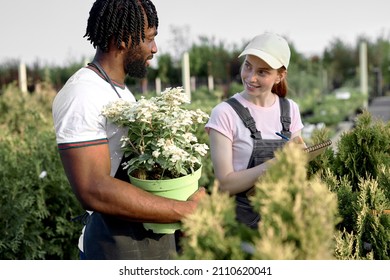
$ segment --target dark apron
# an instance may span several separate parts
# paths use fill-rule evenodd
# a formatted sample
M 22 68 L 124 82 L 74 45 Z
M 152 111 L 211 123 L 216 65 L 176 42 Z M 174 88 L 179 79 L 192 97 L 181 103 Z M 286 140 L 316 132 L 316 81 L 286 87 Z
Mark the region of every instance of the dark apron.
M 84 252 L 86 259 L 97 260 L 158 260 L 171 259 L 176 250 L 175 238 L 174 234 L 156 234 L 149 230 L 145 230 L 142 223 L 138 222 L 132 222 L 108 215 L 102 214 L 94 211 L 87 219 L 84 235 Z M 129 182 L 126 170 L 121 169 L 121 163 L 115 176 L 117 178 Z
M 142 223 L 136 222 L 130 222 L 116 217 L 95 212 L 87 218 L 84 236 L 84 254 L 87 259 L 93 259 L 97 260 L 110 259 L 117 260 L 124 259 L 148 260 L 161 259 L 171 259 L 171 253 L 176 250 L 174 234 L 155 234 L 151 231 L 145 231 Z M 93 63 L 89 63 L 89 67 L 94 68 L 100 72 L 116 93 L 120 99 L 121 97 L 110 78 L 98 62 L 94 61 Z M 115 178 L 128 182 L 130 182 L 125 169 L 124 171 L 121 167 L 126 157 L 123 157 L 122 161 L 116 173 Z
M 240 117 L 246 126 L 251 132 L 251 136 L 253 139 L 253 149 L 247 168 L 248 169 L 261 164 L 274 157 L 274 152 L 285 144 L 287 142 L 282 139 L 278 140 L 270 139 L 262 139 L 261 132 L 257 130 L 255 122 L 248 109 L 246 108 L 234 98 L 230 98 L 226 102 L 231 105 Z M 242 223 L 253 229 L 256 229 L 261 218 L 260 214 L 254 211 L 248 196 L 253 190 L 253 186 L 250 190 L 236 194 L 235 196 L 236 206 L 236 219 Z M 289 102 L 284 98 L 279 98 L 281 111 L 282 134 L 291 137 L 291 133 L 289 129 L 291 123 Z

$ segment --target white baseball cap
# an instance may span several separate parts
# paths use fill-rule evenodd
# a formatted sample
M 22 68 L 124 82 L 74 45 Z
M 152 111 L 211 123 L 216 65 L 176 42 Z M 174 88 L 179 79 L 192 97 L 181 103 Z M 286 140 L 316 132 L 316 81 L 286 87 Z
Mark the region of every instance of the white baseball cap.
M 244 55 L 253 55 L 258 57 L 266 62 L 270 67 L 274 69 L 278 69 L 283 66 L 287 69 L 289 64 L 290 56 L 290 49 L 288 44 L 286 40 L 280 36 L 276 34 L 272 33 L 264 33 L 253 38 L 243 51 L 239 56 L 240 57 Z

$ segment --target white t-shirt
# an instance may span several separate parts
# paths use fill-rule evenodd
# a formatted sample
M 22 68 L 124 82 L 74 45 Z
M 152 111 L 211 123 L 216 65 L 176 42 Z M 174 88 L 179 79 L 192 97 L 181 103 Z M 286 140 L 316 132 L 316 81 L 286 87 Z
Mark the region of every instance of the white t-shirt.
M 111 101 L 118 100 L 119 97 L 109 83 L 92 70 L 87 68 L 82 68 L 73 75 L 55 97 L 52 109 L 57 142 L 59 149 L 65 149 L 105 143 L 109 144 L 111 160 L 111 176 L 115 175 L 124 152 L 120 151 L 120 138 L 127 133 L 127 129 L 118 127 L 110 122 L 107 121 L 105 117 L 101 115 L 102 108 Z M 118 92 L 122 99 L 126 100 L 135 101 L 134 97 L 127 87 L 123 88 L 116 86 Z
M 75 73 L 58 93 L 54 99 L 52 108 L 56 139 L 59 149 L 68 149 L 93 145 L 105 144 L 108 142 L 110 152 L 111 164 L 111 168 L 110 175 L 114 177 L 123 156 L 120 140 L 123 135 L 127 134 L 127 129 L 118 127 L 107 120 L 101 113 L 103 107 L 112 101 L 118 100 L 119 97 L 110 84 L 94 71 L 87 68 L 82 68 Z M 115 87 L 122 99 L 131 101 L 135 101 L 134 97 L 127 87 L 122 88 L 117 86 Z M 79 242 L 79 248 L 83 252 L 83 229 Z
M 213 129 L 224 135 L 232 141 L 233 151 L 233 167 L 235 171 L 238 171 L 246 169 L 253 149 L 253 140 L 250 135 L 250 130 L 246 128 L 243 122 L 233 108 L 227 102 L 222 102 L 215 107 L 214 107 L 210 115 L 210 119 L 206 125 L 206 130 Z M 250 113 L 255 120 L 257 129 L 260 131 L 263 139 L 282 139 L 274 133 L 282 131 L 282 126 L 280 120 L 281 111 L 280 110 L 279 98 L 276 94 L 276 101 L 271 107 L 264 107 L 258 106 L 244 99 L 241 95 L 237 93 L 233 97 L 237 99 L 243 106 L 248 108 Z M 291 121 L 290 130 L 292 134 L 302 129 L 303 126 L 298 105 L 293 100 L 287 99 L 290 103 L 290 113 Z

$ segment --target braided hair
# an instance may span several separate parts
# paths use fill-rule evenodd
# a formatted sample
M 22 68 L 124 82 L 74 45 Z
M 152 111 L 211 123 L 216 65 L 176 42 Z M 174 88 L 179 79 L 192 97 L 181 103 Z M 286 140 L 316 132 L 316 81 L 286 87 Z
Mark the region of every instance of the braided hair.
M 144 30 L 145 26 L 145 15 L 147 22 L 147 27 L 149 28 L 158 27 L 158 19 L 157 12 L 153 3 L 149 0 L 96 0 L 91 9 L 89 15 L 85 37 L 93 44 L 94 48 L 99 47 L 103 52 L 108 52 L 109 43 L 113 40 L 119 50 L 122 40 L 127 46 L 131 36 L 131 47 L 139 45 L 145 38 L 145 34 Z

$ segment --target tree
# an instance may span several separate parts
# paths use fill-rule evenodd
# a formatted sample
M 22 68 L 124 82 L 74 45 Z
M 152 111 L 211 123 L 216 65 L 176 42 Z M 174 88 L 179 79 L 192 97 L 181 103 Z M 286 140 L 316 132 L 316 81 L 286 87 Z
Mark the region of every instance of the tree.
M 223 42 L 217 43 L 215 42 L 215 38 L 210 38 L 203 36 L 199 37 L 200 44 L 198 45 L 194 43 L 189 51 L 190 55 L 190 67 L 191 75 L 205 78 L 211 75 L 216 79 L 217 79 L 221 82 L 226 81 L 230 79 L 230 64 L 232 60 L 232 56 L 227 49 Z
M 325 51 L 323 56 L 324 64 L 328 72 L 328 77 L 330 80 L 332 89 L 336 89 L 344 85 L 347 81 L 354 80 L 356 75 L 356 68 L 359 64 L 357 58 L 357 50 L 345 43 L 340 39 L 336 38 Z

